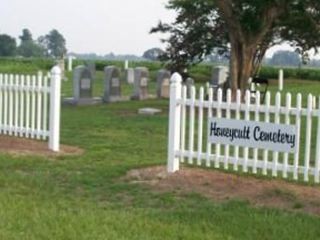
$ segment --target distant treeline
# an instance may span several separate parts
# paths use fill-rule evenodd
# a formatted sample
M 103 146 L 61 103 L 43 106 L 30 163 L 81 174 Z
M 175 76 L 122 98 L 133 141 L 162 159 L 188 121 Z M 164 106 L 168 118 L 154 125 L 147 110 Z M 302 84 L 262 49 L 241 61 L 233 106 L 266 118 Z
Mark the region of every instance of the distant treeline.
M 51 59 L 35 58 L 5 58 L 1 57 L 0 60 L 0 73 L 35 73 L 39 70 L 45 71 L 49 71 L 54 64 L 55 64 L 55 60 Z M 315 80 L 320 81 L 320 69 L 316 68 L 299 67 L 295 68 L 291 67 L 283 67 L 285 78 L 290 79 Z M 190 76 L 196 80 L 196 82 L 206 82 L 210 80 L 212 69 L 215 64 L 208 63 L 204 63 L 195 66 L 191 68 L 189 72 Z M 163 68 L 163 64 L 161 62 L 153 61 L 129 61 L 129 67 L 133 68 L 142 66 L 146 67 L 153 72 Z M 266 78 L 271 79 L 277 79 L 280 67 L 263 66 L 261 70 L 259 75 Z M 123 69 L 124 67 L 124 61 L 99 60 L 94 62 L 98 71 L 103 71 L 104 67 L 112 65 L 117 66 Z M 76 59 L 73 63 L 74 66 L 81 65 L 91 60 L 84 60 Z M 65 63 L 67 67 L 67 59 Z

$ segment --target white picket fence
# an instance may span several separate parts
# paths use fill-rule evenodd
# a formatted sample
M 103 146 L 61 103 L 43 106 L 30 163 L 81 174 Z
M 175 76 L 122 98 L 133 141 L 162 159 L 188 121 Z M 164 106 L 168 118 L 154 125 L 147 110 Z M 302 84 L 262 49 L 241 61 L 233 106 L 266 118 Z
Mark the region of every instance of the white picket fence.
M 56 66 L 52 68 L 51 73 L 44 77 L 40 72 L 37 76 L 5 74 L 0 74 L 0 134 L 12 136 L 46 140 L 49 139 L 48 144 L 50 149 L 54 151 L 59 151 L 60 125 L 60 111 L 61 71 L 59 67 Z
M 314 98 L 309 93 L 306 107 L 302 106 L 302 95 L 297 93 L 295 106 L 291 94 L 285 94 L 285 104 L 281 104 L 281 95 L 278 91 L 275 97 L 275 104 L 271 103 L 271 94 L 267 92 L 264 104 L 260 104 L 260 93 L 257 93 L 253 103 L 249 91 L 246 92 L 245 101 L 241 101 L 241 94 L 239 90 L 236 95 L 236 101 L 232 102 L 231 91 L 227 91 L 224 97 L 220 88 L 215 97 L 212 89 L 209 89 L 207 99 L 205 99 L 206 88 L 200 88 L 198 98 L 196 100 L 196 89 L 192 87 L 188 98 L 186 86 L 182 86 L 182 79 L 179 73 L 172 74 L 170 89 L 169 133 L 168 146 L 168 172 L 174 172 L 179 170 L 179 162 L 186 162 L 190 164 L 197 163 L 197 165 L 212 166 L 216 168 L 232 169 L 236 171 L 251 172 L 255 174 L 271 175 L 275 177 L 281 174 L 284 179 L 289 177 L 297 180 L 301 177 L 308 182 L 311 175 L 315 182 L 319 183 L 320 175 L 320 104 L 315 108 Z M 295 125 L 297 130 L 297 151 L 293 153 L 283 153 L 262 149 L 237 146 L 231 146 L 220 144 L 211 144 L 208 140 L 208 119 L 213 118 L 239 119 L 279 124 Z

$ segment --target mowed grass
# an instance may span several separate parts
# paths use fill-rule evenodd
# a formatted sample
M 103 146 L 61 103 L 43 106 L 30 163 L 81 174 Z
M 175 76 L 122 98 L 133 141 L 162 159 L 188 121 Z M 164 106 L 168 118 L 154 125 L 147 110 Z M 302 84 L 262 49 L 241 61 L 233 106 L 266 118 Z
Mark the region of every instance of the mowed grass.
M 62 156 L 56 158 L 0 154 L 0 239 L 135 239 L 140 240 L 161 239 L 318 239 L 320 235 L 320 221 L 319 217 L 273 209 L 256 208 L 245 202 L 236 200 L 218 203 L 194 193 L 180 194 L 176 192 L 160 193 L 142 185 L 134 184 L 121 180 L 128 170 L 166 163 L 167 144 L 168 100 L 148 100 L 79 107 L 67 106 L 62 107 L 61 126 L 61 143 L 81 147 L 86 151 L 82 156 Z M 142 116 L 137 114 L 137 110 L 142 107 L 154 107 L 163 109 L 163 114 L 153 116 Z M 312 90 L 319 92 L 319 84 L 314 82 L 310 86 L 304 82 L 300 87 L 301 92 Z M 71 81 L 63 82 L 63 95 L 71 96 Z M 127 96 L 131 93 L 131 87 L 124 84 L 124 91 Z M 101 96 L 102 90 L 95 86 L 95 96 Z M 102 86 L 101 73 L 96 86 Z M 292 84 L 292 89 L 296 89 L 296 85 Z M 290 84 L 285 86 L 290 90 Z

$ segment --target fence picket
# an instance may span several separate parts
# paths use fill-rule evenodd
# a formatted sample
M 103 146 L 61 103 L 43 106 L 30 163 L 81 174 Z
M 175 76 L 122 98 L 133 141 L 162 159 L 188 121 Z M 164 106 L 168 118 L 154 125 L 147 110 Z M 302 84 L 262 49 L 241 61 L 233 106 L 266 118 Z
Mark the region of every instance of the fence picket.
M 26 94 L 26 105 L 25 124 L 25 129 L 26 133 L 25 134 L 26 138 L 29 138 L 30 136 L 30 82 L 31 80 L 29 74 L 26 78 L 26 86 L 27 90 L 25 96 Z
M 281 97 L 280 92 L 278 92 L 276 93 L 275 106 L 276 110 L 274 118 L 274 122 L 277 124 L 281 123 L 280 122 L 280 113 L 281 101 Z M 273 158 L 272 175 L 273 177 L 277 177 L 278 163 L 279 153 L 275 151 L 273 151 Z
M 305 148 L 305 152 L 304 163 L 305 161 L 304 170 L 304 181 L 306 181 L 306 183 L 309 179 L 309 175 L 310 157 L 311 139 L 312 120 L 313 102 L 313 98 L 311 94 L 308 95 L 307 108 L 307 114 L 306 119 L 307 117 L 306 124 L 306 135 Z
M 208 90 L 208 108 L 207 115 L 208 119 L 211 119 L 212 117 L 212 112 L 213 94 L 213 90 L 214 89 L 210 88 Z M 210 159 L 211 153 L 211 149 L 212 143 L 211 145 L 210 141 L 207 141 L 206 154 L 206 166 L 209 167 L 211 166 L 211 157 Z
M 14 136 L 18 136 L 18 121 L 19 101 L 19 92 L 18 92 L 20 81 L 20 76 L 18 75 L 15 76 L 14 94 L 14 101 L 15 105 L 14 110 Z
M 32 83 L 31 90 L 32 88 L 31 95 L 31 138 L 34 138 L 35 136 L 35 126 L 36 108 L 35 110 L 36 102 L 35 96 L 36 82 L 36 77 L 34 76 L 32 76 Z
M 19 135 L 21 138 L 24 134 L 25 136 L 24 127 L 24 121 L 25 117 L 24 112 L 24 106 L 25 100 L 24 96 L 24 91 L 23 87 L 25 83 L 25 78 L 22 74 L 20 81 L 21 79 L 20 92 L 20 114 L 19 131 Z
M 236 115 L 235 113 L 236 120 L 239 120 L 240 118 L 241 99 L 241 91 L 239 90 L 237 90 L 236 95 Z M 233 167 L 234 171 L 238 171 L 238 167 L 239 151 L 239 146 L 235 146 L 234 149 L 234 165 Z
M 297 139 L 296 144 L 297 142 L 297 150 L 294 157 L 294 165 L 293 176 L 294 180 L 298 180 L 298 167 L 299 163 L 300 145 L 300 137 L 301 119 L 301 111 L 302 101 L 302 97 L 300 93 L 298 93 L 297 96 L 296 105 L 297 103 L 296 110 L 297 108 L 296 115 L 296 127 L 297 131 L 296 135 Z
M 221 118 L 221 107 L 223 95 L 222 90 L 223 89 L 219 88 L 217 94 L 217 101 L 216 114 L 217 118 Z M 215 152 L 214 166 L 215 168 L 219 168 L 220 160 L 220 156 L 221 148 L 220 144 L 217 143 L 216 145 Z
M 41 135 L 41 121 L 42 109 L 41 105 L 42 101 L 42 94 L 41 90 L 42 86 L 42 74 L 38 74 L 37 79 L 37 113 L 36 130 L 36 138 L 39 139 L 40 139 Z
M 1 86 L 0 91 L 0 133 L 2 134 L 4 130 L 3 127 L 3 82 L 4 78 L 3 74 L 0 74 L 0 88 Z
M 260 111 L 259 113 L 260 105 L 260 100 L 261 96 L 259 91 L 257 91 L 256 93 L 255 112 L 255 121 L 257 121 L 257 123 L 260 119 Z M 254 154 L 253 169 L 253 173 L 256 174 L 257 172 L 258 153 L 258 148 L 255 148 L 254 150 Z
M 47 137 L 45 133 L 46 132 L 48 131 L 47 117 L 48 109 L 48 91 L 47 93 L 48 85 L 48 78 L 46 75 L 44 78 L 44 82 L 43 86 L 45 90 L 43 93 L 43 112 L 43 119 L 42 121 L 43 125 L 42 130 L 43 128 L 43 134 L 42 138 L 44 141 Z
M 181 86 L 182 78 L 180 74 L 174 73 L 170 80 L 170 97 L 169 114 L 168 153 L 168 157 L 167 172 L 172 173 L 179 170 L 179 157 L 176 152 L 180 147 L 180 141 L 181 105 L 176 102 L 181 99 Z M 51 72 L 51 79 L 50 112 L 50 120 L 55 119 L 59 120 L 59 112 L 54 116 L 55 109 L 60 109 L 60 98 L 61 76 L 61 71 L 58 67 L 54 67 Z M 55 151 L 59 151 L 59 145 L 57 144 L 59 139 L 59 121 L 54 122 L 50 121 L 50 127 L 49 148 Z
M 315 175 L 314 173 L 315 178 L 315 182 L 318 183 L 320 182 L 319 176 L 320 166 L 320 98 L 319 96 L 318 107 L 318 111 L 317 124 L 318 122 L 317 129 L 317 133 L 316 148 L 316 152 L 315 157 L 316 155 L 315 164 Z
M 231 117 L 231 109 L 230 111 L 231 103 L 231 89 L 229 89 L 227 90 L 226 99 L 227 106 L 226 111 L 226 119 L 230 119 Z M 224 168 L 226 171 L 229 167 L 229 159 L 230 151 L 230 147 L 229 145 L 225 145 L 224 162 Z
M 189 150 L 188 159 L 188 163 L 191 164 L 193 163 L 193 159 L 194 141 L 194 135 L 195 111 L 195 88 L 193 85 L 191 88 L 190 101 L 191 99 L 190 109 L 190 113 L 189 111 L 190 117 L 189 135 Z
M 250 101 L 251 95 L 249 90 L 248 89 L 245 93 L 245 120 L 248 121 L 250 120 Z M 244 159 L 243 168 L 243 172 L 248 172 L 248 163 L 249 153 L 249 149 L 248 147 L 244 147 Z
M 198 120 L 198 146 L 197 163 L 199 165 L 201 165 L 201 159 L 202 147 L 203 129 L 203 107 L 204 95 L 204 91 L 203 87 L 200 88 L 199 99 L 199 103 Z
M 7 134 L 8 130 L 8 76 L 9 75 L 5 74 L 4 79 L 4 134 Z
M 271 100 L 270 92 L 267 92 L 265 98 L 265 103 L 266 101 L 265 108 L 266 106 L 265 113 L 265 122 L 268 123 L 270 122 L 270 111 L 269 113 L 270 107 L 270 98 Z M 267 175 L 268 165 L 269 159 L 268 161 L 269 154 L 267 149 L 264 149 L 263 156 L 263 175 Z
M 292 94 L 288 93 L 286 95 L 286 101 L 285 118 L 285 123 L 286 125 L 290 125 L 290 117 L 291 99 L 291 95 Z M 284 157 L 283 164 L 284 164 L 283 171 L 283 178 L 287 178 L 288 176 L 288 159 L 289 155 L 288 153 L 284 153 Z
M 14 75 L 10 73 L 9 78 L 8 94 L 9 100 L 9 119 L 8 126 L 9 134 L 11 137 L 13 130 L 13 105 L 13 83 Z

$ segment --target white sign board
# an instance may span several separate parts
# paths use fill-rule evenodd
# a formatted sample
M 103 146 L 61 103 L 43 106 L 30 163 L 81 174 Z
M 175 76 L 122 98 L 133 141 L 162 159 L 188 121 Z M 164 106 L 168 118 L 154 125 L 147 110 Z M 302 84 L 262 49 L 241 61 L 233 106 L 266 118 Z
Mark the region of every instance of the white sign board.
M 208 135 L 209 143 L 241 146 L 246 147 L 264 149 L 280 152 L 296 153 L 297 149 L 297 131 L 295 126 L 291 125 L 279 124 L 260 122 L 219 118 L 209 118 Z

